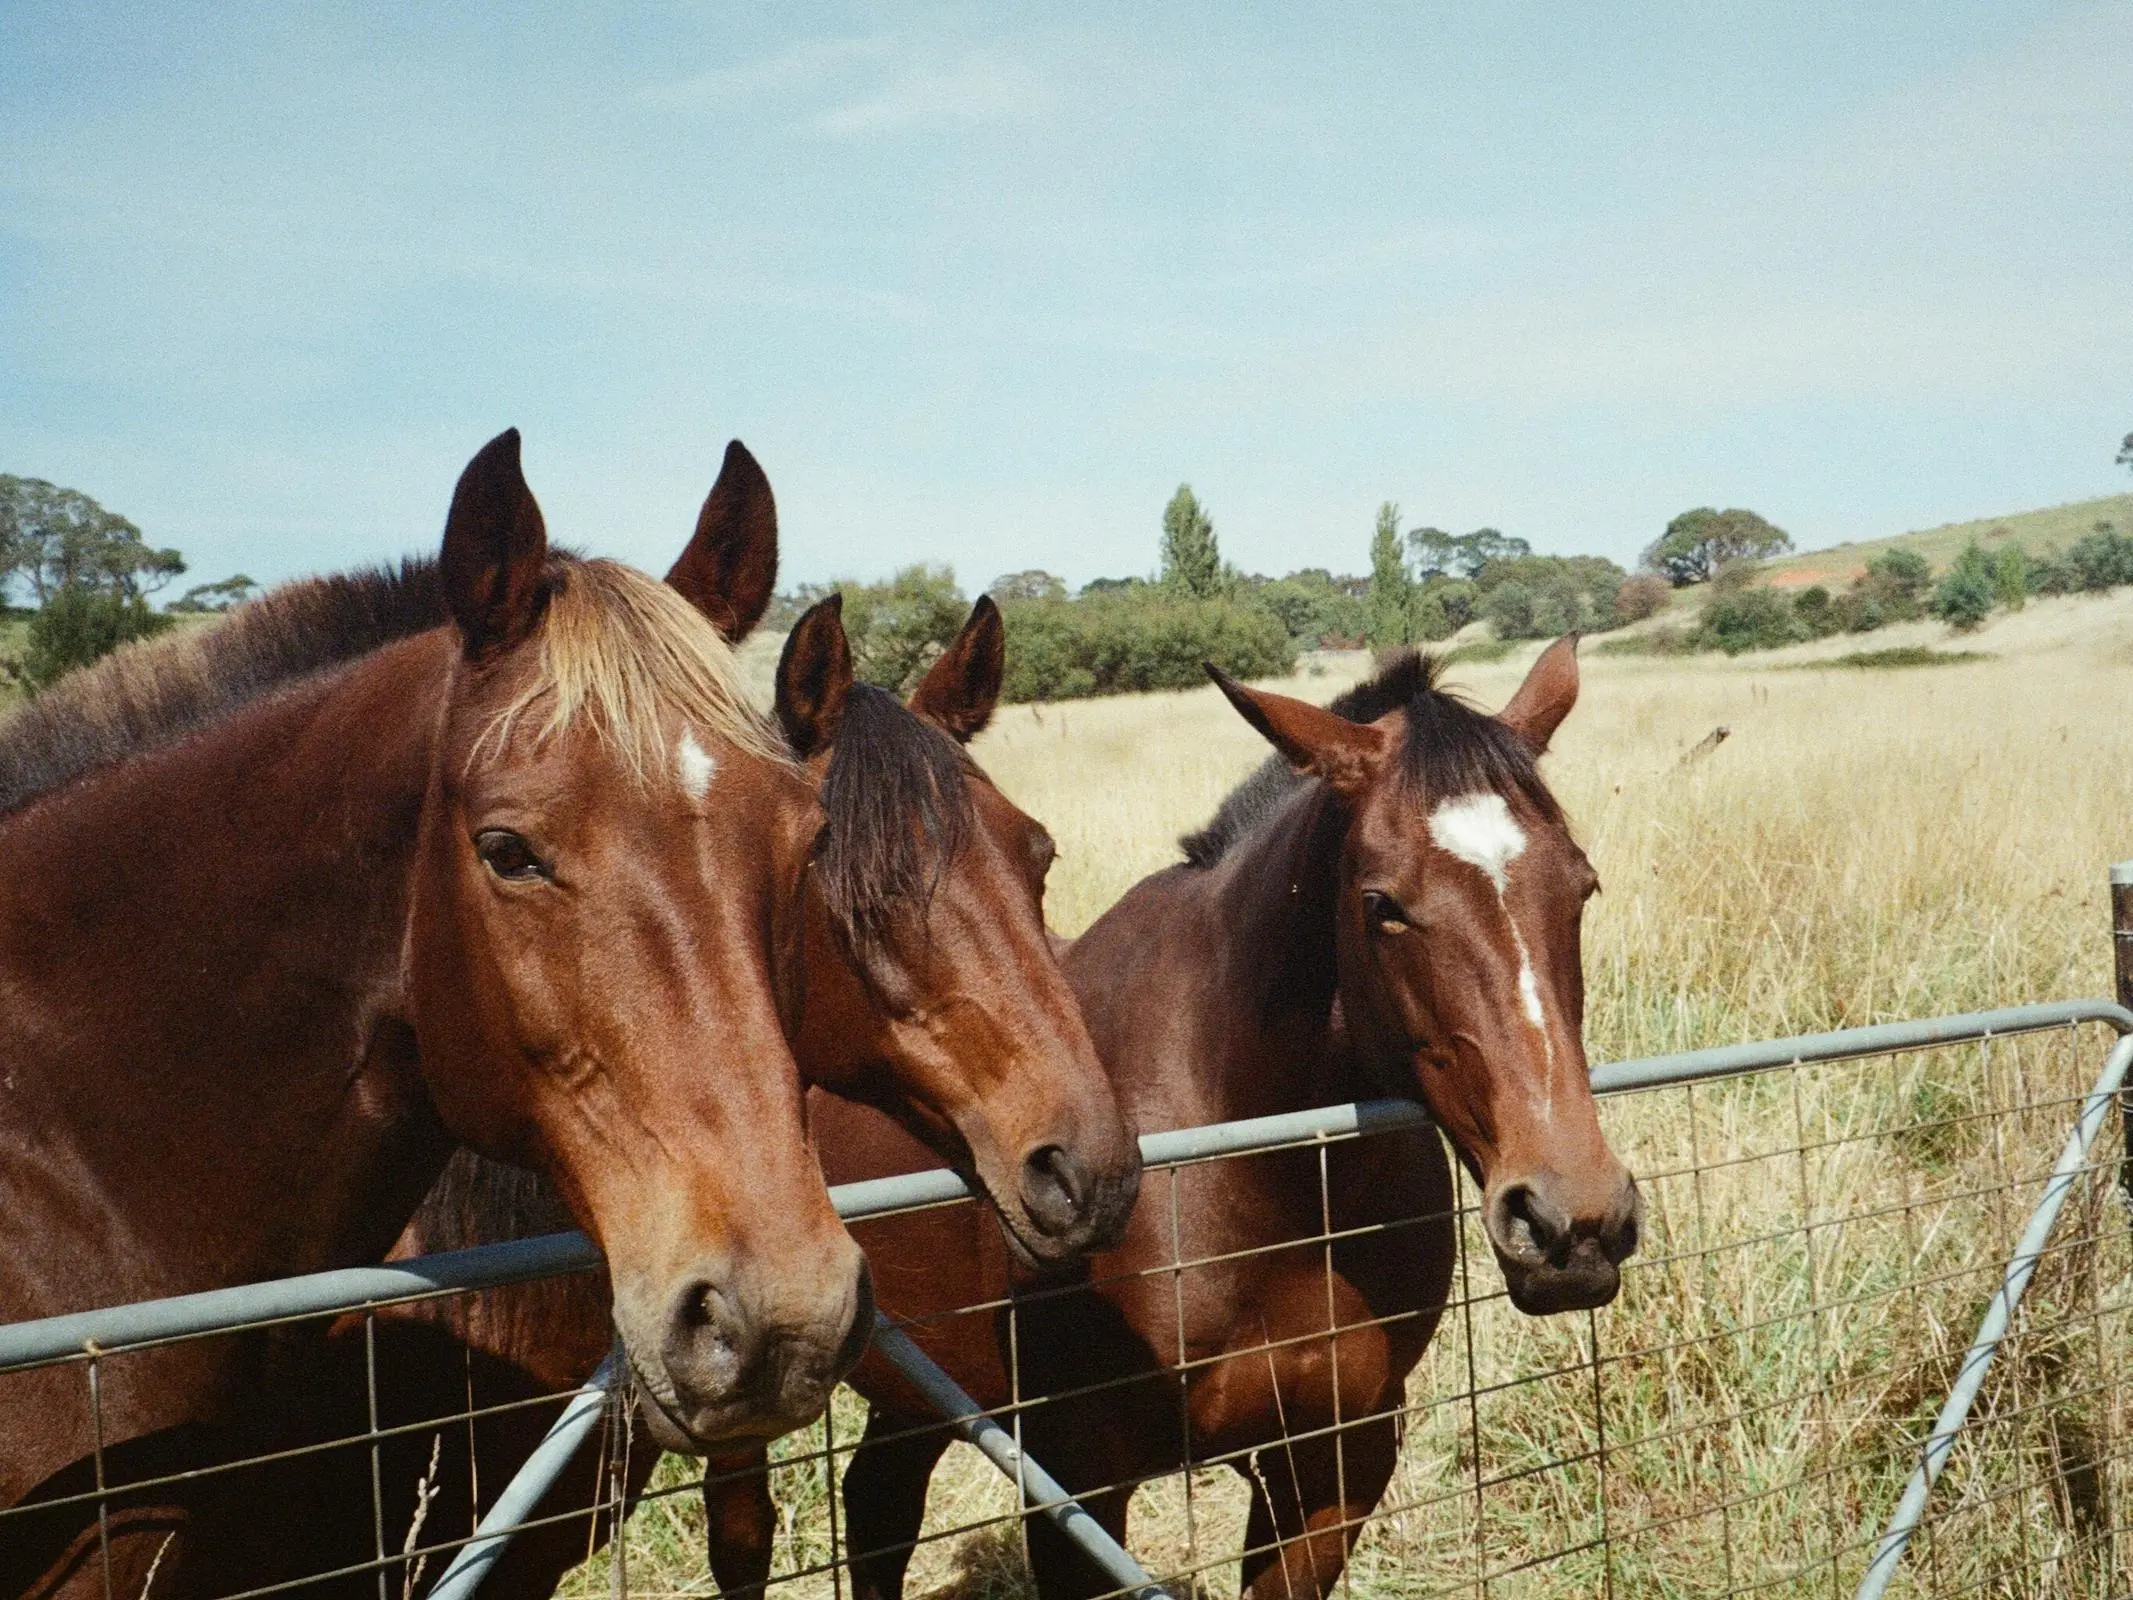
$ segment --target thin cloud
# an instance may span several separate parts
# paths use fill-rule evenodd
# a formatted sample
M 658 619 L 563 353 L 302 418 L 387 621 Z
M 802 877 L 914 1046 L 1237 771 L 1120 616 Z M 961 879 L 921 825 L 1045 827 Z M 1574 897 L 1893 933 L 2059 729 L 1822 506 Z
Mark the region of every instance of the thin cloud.
M 1023 119 L 1051 104 L 1053 97 L 1037 72 L 999 52 L 975 48 L 945 58 L 911 42 L 885 37 L 835 37 L 804 40 L 770 56 L 720 67 L 642 89 L 638 98 L 652 106 L 696 113 L 715 113 L 773 100 L 812 105 L 797 124 L 816 136 L 836 140 L 858 140 L 915 130 L 965 127 Z
M 893 42 L 883 38 L 825 37 L 800 41 L 779 52 L 755 60 L 717 67 L 680 79 L 647 86 L 638 92 L 641 100 L 654 106 L 693 111 L 718 110 L 771 95 L 829 91 L 832 85 L 866 65 L 887 59 L 893 52 Z
M 831 138 L 854 139 L 918 129 L 932 129 L 1023 120 L 1048 105 L 1052 97 L 1035 75 L 1008 59 L 985 52 L 972 52 L 939 67 L 902 62 L 884 85 L 858 99 L 815 116 L 809 124 L 815 132 Z

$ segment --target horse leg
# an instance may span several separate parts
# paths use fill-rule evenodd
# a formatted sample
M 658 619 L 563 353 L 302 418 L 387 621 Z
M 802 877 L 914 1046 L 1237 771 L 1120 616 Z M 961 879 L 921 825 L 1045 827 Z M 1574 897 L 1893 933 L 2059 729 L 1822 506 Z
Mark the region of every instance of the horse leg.
M 1289 1444 L 1276 1443 L 1259 1449 L 1245 1471 L 1253 1492 L 1242 1567 L 1240 1600 L 1318 1600 L 1330 1593 L 1367 1518 L 1382 1497 L 1396 1464 L 1398 1440 L 1394 1416 L 1388 1412 L 1351 1425 L 1343 1433 Z
M 900 1600 L 905 1575 L 922 1525 L 930 1476 L 950 1441 L 946 1428 L 871 1407 L 865 1432 L 845 1474 L 842 1491 L 854 1600 Z
M 767 1584 L 772 1563 L 777 1511 L 769 1490 L 767 1446 L 757 1445 L 732 1453 L 706 1457 L 702 1495 L 707 1517 L 708 1562 L 725 1600 L 757 1600 Z

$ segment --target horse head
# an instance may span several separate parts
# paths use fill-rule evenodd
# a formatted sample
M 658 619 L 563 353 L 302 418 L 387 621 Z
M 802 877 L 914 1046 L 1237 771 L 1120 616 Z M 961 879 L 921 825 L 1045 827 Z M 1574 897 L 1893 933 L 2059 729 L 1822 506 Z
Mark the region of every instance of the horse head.
M 1005 633 L 998 608 L 985 597 L 904 704 L 887 690 L 857 681 L 836 594 L 803 614 L 788 636 L 777 671 L 776 712 L 790 749 L 818 786 L 827 817 L 810 862 L 802 908 L 801 1004 L 794 1047 L 809 1081 L 886 1109 L 986 1192 L 1017 1251 L 1034 1263 L 1060 1262 L 1112 1244 L 1122 1235 L 1138 1188 L 1140 1157 L 1043 925 L 1043 883 L 1056 849 L 1047 831 L 1000 793 L 964 748 L 989 721 L 1003 682 Z M 760 469 L 736 442 L 696 530 L 668 579 L 733 641 L 763 614 L 776 568 L 774 503 Z
M 450 1129 L 484 1154 L 545 1170 L 609 1261 L 616 1325 L 660 1443 L 673 1449 L 785 1432 L 816 1415 L 871 1333 L 872 1302 L 863 1258 L 834 1215 L 805 1136 L 799 1075 L 782 1030 L 772 967 L 822 815 L 810 785 L 738 691 L 730 650 L 703 617 L 662 584 L 615 564 L 553 555 L 510 432 L 483 449 L 460 478 L 447 523 L 440 570 L 458 642 L 422 819 L 405 952 L 406 986 L 425 1079 Z
M 1320 777 L 1344 806 L 1346 819 L 1335 913 L 1337 990 L 1347 1030 L 1366 1063 L 1426 1103 L 1483 1189 L 1482 1220 L 1516 1305 L 1535 1314 L 1607 1304 L 1619 1290 L 1619 1264 L 1636 1250 L 1643 1207 L 1634 1182 L 1600 1130 L 1583 1044 L 1582 912 L 1599 881 L 1535 765 L 1578 696 L 1574 635 L 1545 650 L 1500 717 L 1489 717 L 1436 687 L 1434 663 L 1410 651 L 1357 693 L 1348 715 L 1214 676 L 1234 705 L 1296 769 Z

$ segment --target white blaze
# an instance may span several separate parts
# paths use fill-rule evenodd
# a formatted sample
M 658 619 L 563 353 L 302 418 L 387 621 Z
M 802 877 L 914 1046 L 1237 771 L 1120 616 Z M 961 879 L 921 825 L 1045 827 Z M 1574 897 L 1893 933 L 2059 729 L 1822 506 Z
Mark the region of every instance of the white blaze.
M 714 758 L 703 749 L 691 730 L 685 730 L 676 752 L 676 776 L 683 790 L 693 799 L 702 800 L 717 769 Z
M 1524 851 L 1527 840 L 1501 795 L 1486 792 L 1470 794 L 1441 803 L 1427 821 L 1432 838 L 1442 849 L 1482 870 L 1490 879 L 1501 899 L 1506 887 L 1508 868 Z
M 1545 1017 L 1528 948 L 1504 901 L 1510 865 L 1522 854 L 1528 841 L 1502 796 L 1490 791 L 1459 796 L 1438 805 L 1427 820 L 1431 837 L 1441 849 L 1485 873 L 1494 888 L 1519 956 L 1518 990 L 1526 1018 L 1541 1035 L 1551 1060 L 1553 1043 L 1547 1037 Z

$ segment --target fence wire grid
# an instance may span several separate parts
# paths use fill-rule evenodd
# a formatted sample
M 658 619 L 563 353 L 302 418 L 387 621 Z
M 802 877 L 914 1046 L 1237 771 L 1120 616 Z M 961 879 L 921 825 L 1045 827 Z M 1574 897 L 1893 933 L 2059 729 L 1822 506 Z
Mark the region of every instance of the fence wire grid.
M 1140 1204 L 1168 1218 L 1174 1250 L 1138 1271 L 1182 1306 L 1199 1278 L 1231 1280 L 1269 1261 L 1321 1263 L 1325 1315 L 1262 1338 L 1234 1337 L 1220 1359 L 1323 1373 L 1427 1310 L 1336 1311 L 1336 1253 L 1451 1233 L 1456 1253 L 1441 1320 L 1390 1412 L 1398 1449 L 1384 1492 L 1323 1514 L 1313 1531 L 1356 1537 L 1336 1585 L 1357 1596 L 1845 1596 L 1854 1592 L 2092 1087 L 2108 1038 L 2065 1022 L 2047 1030 L 1747 1069 L 1716 1051 L 1598 1070 L 1604 1128 L 1646 1197 L 1644 1236 L 1610 1307 L 1536 1320 L 1511 1307 L 1479 1221 L 1477 1190 L 1455 1161 L 1449 1210 L 1355 1227 L 1340 1222 L 1341 1175 L 1379 1140 L 1418 1137 L 1395 1116 L 1258 1149 L 1151 1159 Z M 406 1600 L 433 1589 L 566 1403 L 593 1422 L 556 1492 L 538 1503 L 480 1593 L 709 1595 L 702 1461 L 656 1457 L 621 1391 L 533 1395 L 462 1352 L 453 1400 L 413 1412 L 395 1389 L 395 1358 L 442 1325 L 505 1327 L 570 1291 L 568 1277 L 475 1290 L 366 1291 L 366 1305 L 26 1359 L 0 1328 L 0 1387 L 65 1377 L 101 1433 L 100 1398 L 128 1372 L 204 1337 L 247 1340 L 252 1380 L 220 1464 L 166 1466 L 109 1447 L 45 1502 L 0 1510 L 0 1553 L 73 1508 L 76 1576 L 113 1597 L 205 1592 L 163 1560 L 150 1507 L 179 1494 L 241 1505 L 256 1551 L 207 1573 L 221 1595 L 334 1594 Z M 2121 1185 L 2128 1150 L 2116 1121 L 2079 1164 L 2025 1295 L 1887 1593 L 2111 1596 L 2133 1592 L 2133 1545 L 2124 1537 L 2133 1238 Z M 1153 1580 L 1178 1597 L 1236 1595 L 1250 1537 L 1280 1539 L 1294 1519 L 1248 1529 L 1253 1492 L 1278 1502 L 1310 1457 L 1365 1482 L 1386 1415 L 1324 1415 L 1295 1387 L 1272 1381 L 1278 1424 L 1265 1439 L 1196 1437 L 1186 1397 L 1213 1357 L 1184 1348 L 1178 1322 L 1155 1332 L 1143 1370 L 1045 1375 L 1023 1362 L 1029 1327 L 1087 1291 L 1029 1290 L 910 1319 L 905 1330 L 976 1391 L 950 1352 L 993 1349 L 1009 1394 L 986 1412 L 1086 1506 L 1130 1505 L 1123 1541 Z M 933 1474 L 904 1592 L 994 1600 L 1031 1595 L 1029 1497 L 967 1444 L 953 1444 Z M 780 1600 L 845 1600 L 846 1518 L 835 1493 L 866 1430 L 867 1402 L 842 1388 L 822 1422 L 771 1447 L 770 1588 Z M 1315 1164 L 1320 1206 L 1310 1226 L 1198 1253 L 1188 1243 L 1225 1162 Z M 1062 1406 L 1129 1412 L 1136 1429 L 1169 1433 L 1181 1467 L 1120 1477 L 1046 1455 Z M 1257 1594 L 1319 1593 L 1328 1574 L 1293 1542 Z M 1796 1054 L 1838 1056 L 1886 1042 L 1865 1030 Z M 745 1466 L 714 1461 L 709 1476 L 747 1491 Z M 899 1310 L 894 1273 L 876 1273 L 885 1310 Z M 598 1349 L 558 1354 L 583 1374 Z M 2110 1021 L 2102 1004 L 2060 1010 Z

